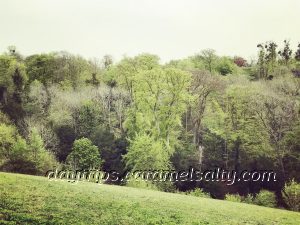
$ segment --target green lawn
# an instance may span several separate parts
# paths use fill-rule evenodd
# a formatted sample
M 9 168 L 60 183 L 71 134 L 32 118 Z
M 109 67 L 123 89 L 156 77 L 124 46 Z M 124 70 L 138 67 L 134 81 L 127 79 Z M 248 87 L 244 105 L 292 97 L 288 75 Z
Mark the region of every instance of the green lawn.
M 43 177 L 38 177 L 18 174 L 0 173 L 0 224 L 118 224 L 202 224 L 300 224 L 300 213 L 239 203 L 195 197 L 183 195 L 125 187 L 109 185 L 101 185 L 85 182 L 73 183 L 69 183 L 65 181 L 50 181 Z

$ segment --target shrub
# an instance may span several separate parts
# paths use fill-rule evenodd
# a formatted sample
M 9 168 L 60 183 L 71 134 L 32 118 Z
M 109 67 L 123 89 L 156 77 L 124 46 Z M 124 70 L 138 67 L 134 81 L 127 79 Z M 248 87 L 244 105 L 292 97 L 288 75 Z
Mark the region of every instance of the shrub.
M 285 202 L 291 210 L 296 211 L 300 211 L 300 184 L 293 180 L 290 182 L 285 184 L 284 188 L 282 191 L 282 195 Z
M 67 160 L 67 162 L 74 168 L 72 169 L 78 170 L 99 169 L 101 165 L 102 161 L 101 162 L 99 150 L 94 144 L 93 146 L 92 141 L 87 138 L 82 138 L 77 140 L 73 143 L 73 145 L 72 152 L 68 155 Z
M 158 190 L 165 192 L 169 192 L 174 193 L 176 190 L 176 188 L 173 182 L 169 181 L 159 182 L 161 181 L 154 181 L 154 185 L 156 186 Z
M 241 196 L 238 194 L 226 194 L 225 196 L 225 200 L 235 202 L 241 202 Z
M 187 195 L 189 195 L 197 197 L 211 198 L 210 194 L 203 191 L 203 189 L 199 188 L 197 188 L 189 192 L 187 192 Z
M 126 185 L 127 187 L 131 187 L 144 189 L 153 190 L 158 190 L 158 189 L 151 181 L 147 181 L 140 178 L 135 178 L 137 179 L 132 178 L 132 179 L 127 180 Z
M 256 196 L 253 202 L 258 205 L 268 207 L 275 207 L 276 205 L 276 197 L 274 193 L 270 191 L 265 190 L 261 190 Z
M 253 195 L 249 194 L 241 200 L 243 201 L 242 202 L 249 204 L 253 204 L 254 199 Z

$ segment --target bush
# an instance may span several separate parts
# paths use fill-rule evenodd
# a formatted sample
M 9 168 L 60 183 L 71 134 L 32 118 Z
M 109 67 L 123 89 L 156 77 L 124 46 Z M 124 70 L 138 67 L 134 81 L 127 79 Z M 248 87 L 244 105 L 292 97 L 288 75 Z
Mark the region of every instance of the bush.
M 211 198 L 210 194 L 203 191 L 203 189 L 199 188 L 197 188 L 189 192 L 187 192 L 187 195 L 189 195 L 197 197 Z
M 282 193 L 283 198 L 285 202 L 291 210 L 296 211 L 300 211 L 300 184 L 292 180 L 292 181 L 286 184 L 285 185 L 283 190 Z
M 276 197 L 274 193 L 270 191 L 265 190 L 261 190 L 256 196 L 253 202 L 258 205 L 268 207 L 275 207 L 276 205 Z
M 254 199 L 253 195 L 249 194 L 241 200 L 243 201 L 242 202 L 249 204 L 253 204 Z
M 241 202 L 241 196 L 238 194 L 226 194 L 225 196 L 225 200 L 235 202 Z
M 83 138 L 76 140 L 73 145 L 72 152 L 68 155 L 67 160 L 68 163 L 76 170 L 80 170 L 99 169 L 100 167 L 102 162 L 100 158 L 100 156 L 99 149 L 94 145 L 92 143 L 88 138 Z
M 132 179 L 127 180 L 126 185 L 127 187 L 131 187 L 144 189 L 153 190 L 158 190 L 158 189 L 151 181 L 147 181 L 140 178 L 135 178 L 137 179 L 132 178 Z
M 173 182 L 169 181 L 159 182 L 161 181 L 154 181 L 154 185 L 156 186 L 159 191 L 167 192 L 171 192 L 172 193 L 176 192 L 176 188 Z

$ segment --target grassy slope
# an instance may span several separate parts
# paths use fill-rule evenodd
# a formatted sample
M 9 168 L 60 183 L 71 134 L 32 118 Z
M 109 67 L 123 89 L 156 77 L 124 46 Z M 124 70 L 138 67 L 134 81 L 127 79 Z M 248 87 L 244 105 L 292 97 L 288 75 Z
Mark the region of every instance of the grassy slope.
M 17 224 L 254 224 L 300 224 L 300 213 L 251 205 L 218 200 L 208 199 L 169 193 L 109 185 L 101 185 L 85 182 L 81 182 L 73 184 L 63 181 L 50 181 L 45 178 L 16 174 L 0 173 L 0 224 L 5 224 L 6 220 L 22 222 Z M 7 222 L 9 224 L 15 224 L 15 222 Z

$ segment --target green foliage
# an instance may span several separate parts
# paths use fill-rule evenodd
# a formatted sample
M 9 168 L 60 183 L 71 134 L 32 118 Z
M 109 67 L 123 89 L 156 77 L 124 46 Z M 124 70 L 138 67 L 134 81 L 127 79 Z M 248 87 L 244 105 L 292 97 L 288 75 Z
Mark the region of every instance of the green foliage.
M 35 80 L 36 80 L 40 81 L 43 85 L 47 86 L 51 83 L 60 81 L 54 77 L 56 65 L 55 58 L 54 54 L 41 54 L 39 55 L 33 55 L 26 58 L 26 67 L 27 73 L 29 77 L 29 81 L 31 82 Z
M 199 69 L 204 69 L 204 65 L 200 63 L 202 62 L 198 60 L 197 61 L 196 57 L 190 57 L 190 58 L 178 60 L 171 60 L 168 64 L 168 66 L 177 68 L 183 70 L 188 71 L 186 70 L 191 70 L 196 68 Z
M 111 132 L 107 126 L 100 126 L 96 127 L 92 135 L 91 141 L 95 144 L 100 150 L 101 148 L 101 157 L 104 161 L 102 168 L 106 171 L 110 171 L 114 170 L 119 172 L 122 173 L 124 169 L 125 166 L 122 159 L 122 155 L 126 153 L 126 150 L 127 142 L 124 136 L 117 138 L 115 136 L 113 132 Z
M 285 202 L 291 210 L 296 211 L 300 211 L 300 184 L 296 182 L 293 180 L 292 180 L 288 183 L 286 183 L 282 191 L 282 195 Z
M 274 193 L 270 191 L 265 190 L 261 190 L 255 197 L 254 201 L 252 202 L 255 204 L 267 207 L 275 207 L 277 203 L 276 202 L 276 197 Z
M 235 65 L 232 59 L 231 59 L 227 57 L 224 57 L 220 58 L 216 67 L 216 70 L 222 75 L 232 74 L 233 73 L 235 69 Z
M 49 152 L 45 149 L 43 145 L 43 141 L 35 129 L 32 131 L 29 137 L 28 144 L 18 133 L 14 126 L 2 124 L 0 126 L 0 136 L 1 156 L 0 162 L 3 161 L 1 168 L 6 171 L 19 172 L 29 173 L 34 174 L 43 174 L 47 171 L 54 168 L 57 164 L 56 160 L 53 154 Z
M 178 130 L 181 126 L 181 116 L 185 109 L 186 102 L 190 98 L 187 90 L 190 80 L 190 75 L 177 69 L 171 68 L 162 69 L 158 68 L 150 68 L 149 70 L 145 70 L 138 73 L 134 76 L 134 81 L 131 86 L 132 96 L 132 106 L 128 113 L 125 125 L 128 131 L 128 135 L 132 141 L 125 160 L 127 160 L 127 167 L 138 169 L 163 169 L 168 168 L 170 156 L 173 154 L 175 145 L 177 144 Z M 145 140 L 145 143 L 141 143 Z
M 69 154 L 68 162 L 81 169 L 101 166 L 100 153 L 105 162 L 102 166 L 103 171 L 114 170 L 123 173 L 126 165 L 129 170 L 167 169 L 186 170 L 190 167 L 206 169 L 217 167 L 241 171 L 245 169 L 274 170 L 287 180 L 291 178 L 299 179 L 299 92 L 299 64 L 296 50 L 296 59 L 292 59 L 290 44 L 286 40 L 278 58 L 276 45 L 273 41 L 259 46 L 259 57 L 256 65 L 253 60 L 247 65 L 242 57 L 233 58 L 216 55 L 215 50 L 207 49 L 194 56 L 172 61 L 166 64 L 160 64 L 158 55 L 142 54 L 135 57 L 126 57 L 118 63 L 113 64 L 110 56 L 105 56 L 101 64 L 97 59 L 89 60 L 64 52 L 32 55 L 24 58 L 11 46 L 8 53 L 0 55 L 0 166 L 2 170 L 36 174 L 40 174 L 56 165 L 55 156 L 64 164 Z M 223 198 L 225 193 L 237 191 L 242 193 L 248 186 L 242 182 L 238 187 L 225 187 L 219 183 L 203 184 L 213 197 Z M 188 182 L 174 183 L 154 183 L 157 189 L 171 192 L 175 187 L 181 190 L 192 190 L 197 184 Z M 81 143 L 77 149 L 70 154 L 74 140 L 87 137 L 92 142 Z M 254 191 L 261 189 L 262 184 L 258 182 L 251 184 Z M 242 201 L 253 202 L 252 196 L 248 196 Z M 275 191 L 279 192 L 282 187 L 278 184 Z M 249 81 L 250 75 L 255 81 Z
M 148 135 L 144 134 L 139 134 L 130 142 L 130 146 L 128 152 L 124 157 L 126 164 L 127 168 L 134 170 L 143 170 L 147 169 L 160 170 L 168 169 L 169 165 L 169 156 L 167 150 L 163 148 L 165 147 L 161 141 L 157 141 L 152 137 Z
M 25 115 L 24 108 L 24 100 L 26 93 L 25 87 L 27 82 L 27 77 L 25 69 L 25 65 L 17 60 L 14 56 L 2 55 L 4 56 L 0 56 L 0 101 L 2 110 L 9 115 L 10 119 L 14 120 L 17 124 L 23 120 Z
M 242 200 L 241 196 L 238 194 L 226 194 L 225 196 L 225 200 L 235 202 L 241 202 Z
M 38 174 L 44 174 L 48 171 L 54 168 L 58 165 L 56 160 L 54 154 L 45 149 L 43 140 L 39 134 L 36 129 L 32 129 L 31 133 L 29 137 L 29 142 L 28 147 L 30 154 L 30 160 L 34 163 L 35 167 L 36 170 Z
M 18 148 L 18 145 L 21 143 L 17 140 L 21 139 L 17 132 L 14 126 L 10 125 L 2 124 L 1 122 L 0 127 L 0 152 L 1 160 L 5 160 L 5 159 L 9 160 L 14 158 L 15 154 L 20 148 Z
M 1 73 L 0 80 L 0 84 L 2 88 L 2 92 L 3 91 L 4 91 L 3 89 L 11 89 L 13 82 L 11 74 L 9 74 L 9 70 L 10 70 L 12 64 L 16 62 L 13 57 L 6 55 L 1 55 L 0 58 L 0 75 Z M 2 93 L 1 93 L 2 95 L 4 94 Z M 4 97 L 2 96 L 1 96 L 2 98 Z
M 71 165 L 73 169 L 78 170 L 99 169 L 101 165 L 100 153 L 98 147 L 92 144 L 92 143 L 89 139 L 85 138 L 81 138 L 81 139 L 76 140 L 73 145 L 72 152 L 68 155 L 67 162 Z
M 244 202 L 248 204 L 255 204 L 253 203 L 254 199 L 254 196 L 250 194 L 249 194 L 241 200 L 243 201 L 241 202 Z
M 158 189 L 151 181 L 147 181 L 140 178 L 136 178 L 138 179 L 131 179 L 126 182 L 126 186 L 128 187 L 132 187 L 136 188 L 152 190 L 158 190 Z
M 269 137 L 267 131 L 260 122 L 260 118 L 256 116 L 256 111 L 257 109 L 253 103 L 255 100 L 258 93 L 259 93 L 258 88 L 248 83 L 241 85 L 232 85 L 226 89 L 225 95 L 221 96 L 216 96 L 216 98 L 212 99 L 207 108 L 207 111 L 203 121 L 207 128 L 213 133 L 226 141 L 226 148 L 227 154 L 233 155 L 233 159 L 232 159 L 235 169 L 239 169 L 240 165 L 243 164 L 249 160 L 257 159 L 261 157 L 274 157 L 274 153 L 272 153 L 272 149 L 268 141 Z
M 187 192 L 187 194 L 192 196 L 199 197 L 207 198 L 211 198 L 210 194 L 203 191 L 203 189 L 199 188 L 195 188 L 194 190 Z
M 202 51 L 201 51 L 200 55 L 196 56 L 196 58 L 198 58 L 203 62 L 205 69 L 212 73 L 213 71 L 214 73 L 216 64 L 218 58 L 215 52 L 215 50 L 211 49 L 206 49 Z
M 90 138 L 92 133 L 95 128 L 100 122 L 101 116 L 101 112 L 99 108 L 94 102 L 88 101 L 89 102 L 84 102 L 78 109 L 74 111 L 72 117 L 74 118 L 76 126 L 76 131 L 77 137 L 86 137 Z

